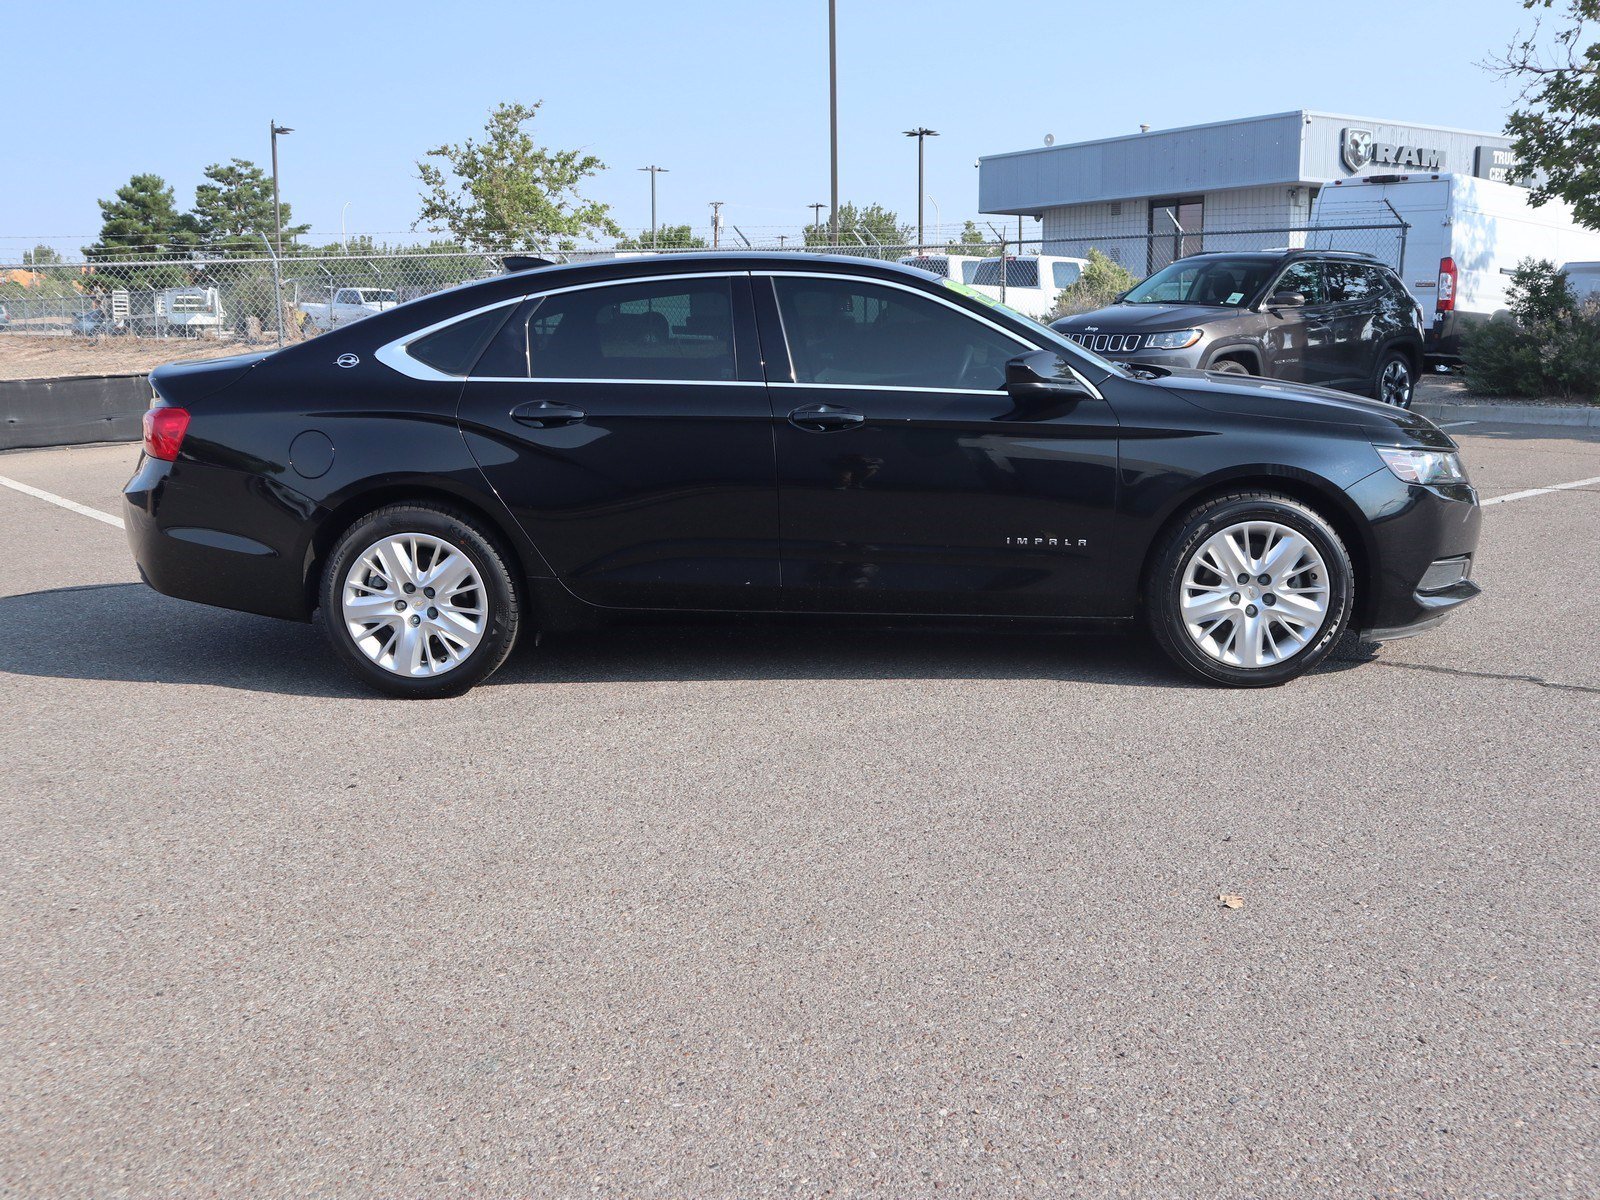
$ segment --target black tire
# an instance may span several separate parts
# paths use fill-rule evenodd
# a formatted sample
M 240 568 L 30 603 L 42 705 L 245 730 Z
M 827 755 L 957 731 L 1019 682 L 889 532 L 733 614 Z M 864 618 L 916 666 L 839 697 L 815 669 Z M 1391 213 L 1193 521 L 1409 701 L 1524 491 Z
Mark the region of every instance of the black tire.
M 1253 373 L 1241 362 L 1231 359 L 1224 359 L 1212 363 L 1207 369 L 1213 373 L 1237 376 L 1249 376 Z
M 1416 372 L 1410 357 L 1401 351 L 1391 350 L 1379 357 L 1369 392 L 1372 397 L 1380 402 L 1404 409 L 1410 409 L 1413 400 L 1416 383 Z
M 1354 573 L 1349 554 L 1337 533 L 1321 515 L 1292 497 L 1266 492 L 1240 492 L 1205 501 L 1186 514 L 1165 533 L 1155 548 L 1144 597 L 1146 622 L 1161 649 L 1189 674 L 1209 682 L 1238 687 L 1267 687 L 1280 685 L 1314 668 L 1334 650 L 1347 630 L 1354 604 Z M 1274 665 L 1252 668 L 1230 665 L 1207 653 L 1191 636 L 1180 615 L 1184 570 L 1190 558 L 1215 534 L 1244 521 L 1270 521 L 1289 528 L 1306 538 L 1318 551 L 1328 572 L 1328 607 L 1321 626 L 1298 651 Z
M 338 658 L 361 682 L 390 695 L 414 700 L 458 696 L 490 676 L 504 662 L 514 646 L 522 613 L 521 588 L 509 564 L 511 557 L 478 521 L 446 506 L 421 501 L 383 506 L 359 520 L 343 535 L 325 561 L 320 588 L 320 600 L 326 632 Z M 486 605 L 485 626 L 479 642 L 459 663 L 438 674 L 415 679 L 380 665 L 361 650 L 342 617 L 344 582 L 357 557 L 382 538 L 410 533 L 441 539 L 464 554 L 481 580 Z

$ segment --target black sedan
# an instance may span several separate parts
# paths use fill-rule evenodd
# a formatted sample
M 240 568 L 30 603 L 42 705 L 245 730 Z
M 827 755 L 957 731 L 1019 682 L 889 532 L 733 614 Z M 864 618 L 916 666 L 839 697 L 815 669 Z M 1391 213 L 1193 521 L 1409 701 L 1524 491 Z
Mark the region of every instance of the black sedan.
M 125 491 L 127 530 L 143 578 L 169 596 L 302 621 L 320 607 L 337 655 L 368 683 L 400 697 L 458 694 L 494 672 L 524 628 L 555 629 L 637 611 L 774 612 L 984 617 L 1020 622 L 1142 620 L 1178 665 L 1207 681 L 1244 686 L 1278 685 L 1318 664 L 1349 631 L 1380 639 L 1423 630 L 1479 592 L 1469 578 L 1481 514 L 1452 440 L 1424 417 L 1305 385 L 1115 364 L 960 286 L 893 264 L 797 255 L 719 254 L 535 266 L 413 302 L 275 353 L 164 367 L 153 373 L 144 455 Z

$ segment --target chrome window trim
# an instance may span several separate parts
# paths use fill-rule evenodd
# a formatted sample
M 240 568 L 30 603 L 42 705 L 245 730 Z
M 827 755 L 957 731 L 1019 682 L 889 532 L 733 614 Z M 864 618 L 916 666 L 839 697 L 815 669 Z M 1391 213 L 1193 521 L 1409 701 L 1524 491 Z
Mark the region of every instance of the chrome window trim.
M 462 382 L 468 377 L 441 372 L 411 356 L 408 348 L 412 343 L 452 325 L 498 309 L 521 304 L 526 297 L 519 297 L 500 301 L 449 317 L 384 344 L 372 352 L 375 359 L 401 374 L 417 380 L 433 382 Z
M 379 346 L 373 357 L 399 373 L 420 381 L 540 384 L 572 384 L 674 386 L 765 387 L 956 394 L 994 396 L 1003 394 L 1003 389 L 976 389 L 870 384 L 806 383 L 784 380 L 765 383 L 751 380 L 642 379 L 635 378 L 462 376 L 444 373 L 412 357 L 407 348 L 413 343 L 453 324 L 502 308 L 521 305 L 527 300 L 593 289 L 679 279 L 787 277 L 856 280 L 921 296 L 1002 335 L 1021 347 L 1032 350 L 1049 349 L 925 289 L 875 277 L 834 271 L 718 270 L 598 281 L 534 290 L 454 315 Z M 1069 361 L 1068 368 L 1094 398 L 1104 400 L 1100 390 Z

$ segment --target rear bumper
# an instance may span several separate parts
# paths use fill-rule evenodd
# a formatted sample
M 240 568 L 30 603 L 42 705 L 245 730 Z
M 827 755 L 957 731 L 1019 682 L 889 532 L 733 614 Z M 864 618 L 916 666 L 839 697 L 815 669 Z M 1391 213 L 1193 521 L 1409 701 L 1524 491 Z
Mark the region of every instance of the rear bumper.
M 238 533 L 215 528 L 216 508 L 173 481 L 173 464 L 144 456 L 124 491 L 123 515 L 128 542 L 142 579 L 158 592 L 172 597 L 230 609 L 295 620 L 308 620 L 311 614 L 298 564 L 274 547 Z

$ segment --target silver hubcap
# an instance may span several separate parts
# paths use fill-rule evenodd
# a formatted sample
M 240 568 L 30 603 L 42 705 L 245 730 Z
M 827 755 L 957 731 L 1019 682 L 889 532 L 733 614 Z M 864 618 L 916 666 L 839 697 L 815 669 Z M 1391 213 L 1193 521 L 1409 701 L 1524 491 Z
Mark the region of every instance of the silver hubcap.
M 1192 553 L 1184 569 L 1180 600 L 1182 624 L 1195 644 L 1212 659 L 1237 668 L 1258 669 L 1282 663 L 1303 649 L 1326 623 L 1329 601 L 1328 574 L 1322 555 L 1308 539 L 1292 528 L 1271 521 L 1252 521 L 1233 525 L 1211 536 Z
M 342 590 L 342 618 L 355 645 L 373 662 L 396 675 L 419 678 L 441 675 L 465 662 L 480 644 L 487 626 L 487 595 L 476 570 L 462 550 L 437 537 L 419 533 L 401 533 L 374 542 L 357 557 L 347 573 Z
M 1403 407 L 1409 403 L 1412 390 L 1412 383 L 1409 369 L 1402 361 L 1394 360 L 1387 364 L 1382 374 L 1380 384 L 1380 394 L 1384 403 Z

